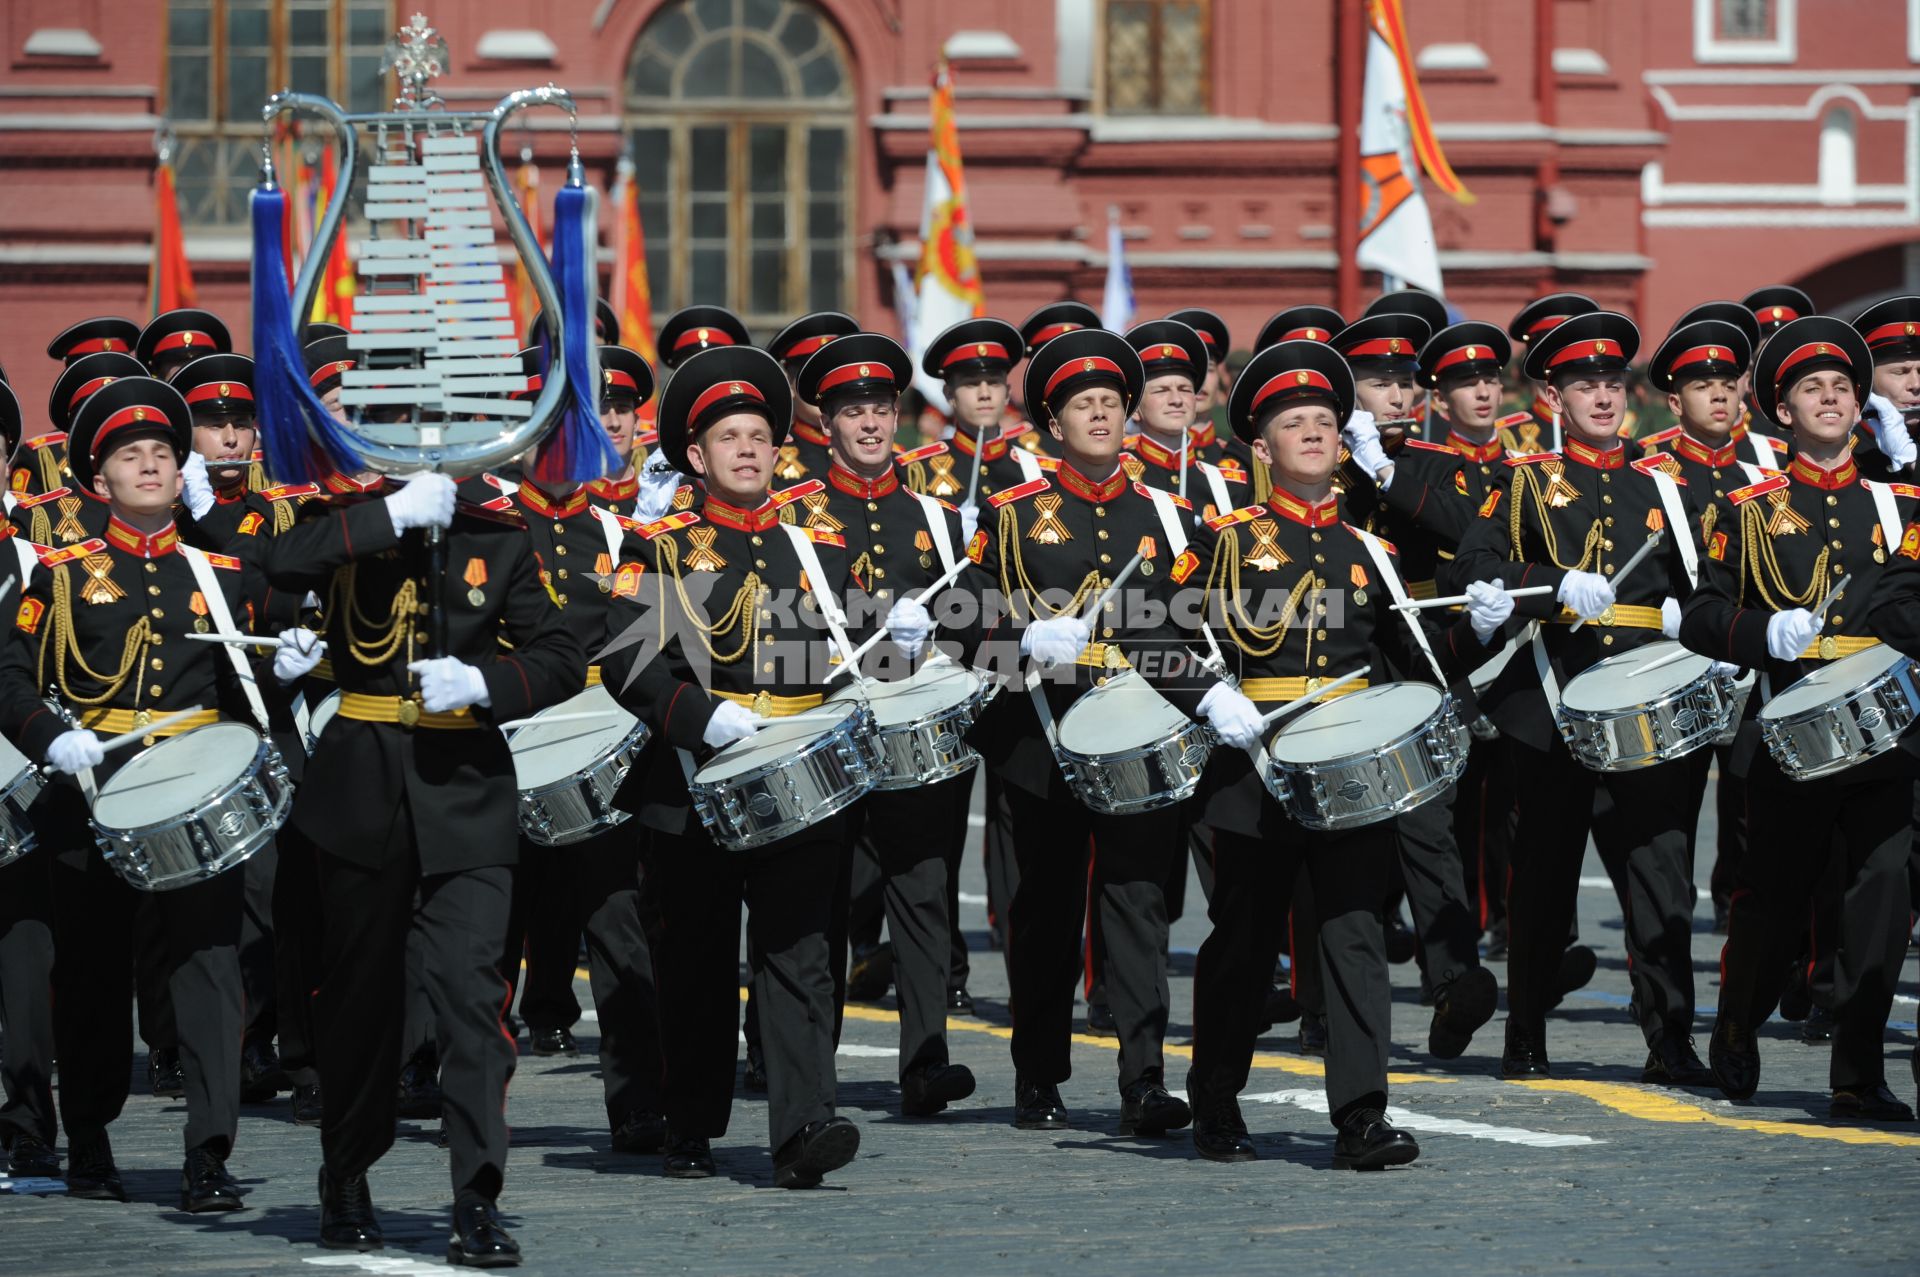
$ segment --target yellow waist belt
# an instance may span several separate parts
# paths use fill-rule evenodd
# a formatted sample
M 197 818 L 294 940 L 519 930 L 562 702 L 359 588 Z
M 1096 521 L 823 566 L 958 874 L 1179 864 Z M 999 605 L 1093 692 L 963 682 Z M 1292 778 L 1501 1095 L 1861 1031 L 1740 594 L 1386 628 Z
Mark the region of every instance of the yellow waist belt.
M 602 686 L 602 671 L 599 665 L 588 665 L 586 672 L 585 687 L 590 687 Z
M 309 672 L 310 677 L 330 682 L 336 681 L 330 659 L 322 657 Z
M 81 711 L 80 721 L 83 728 L 113 735 L 118 735 L 137 730 L 168 716 L 168 711 L 157 711 L 96 708 Z M 205 710 L 183 721 L 153 733 L 153 737 L 169 737 L 219 721 L 220 716 L 218 710 Z
M 1588 621 L 1589 625 L 1619 628 L 1632 628 L 1661 630 L 1664 625 L 1661 609 L 1657 608 L 1616 604 L 1608 608 L 1598 616 Z M 1580 619 L 1577 613 L 1563 607 L 1560 612 L 1548 619 L 1549 624 L 1572 624 Z
M 1130 668 L 1129 664 L 1118 644 L 1095 642 L 1087 645 L 1076 658 L 1077 665 L 1093 668 L 1113 670 Z
M 1419 580 L 1406 582 L 1407 592 L 1410 598 L 1418 600 L 1425 600 L 1439 597 L 1435 580 Z
M 823 694 L 813 693 L 796 696 L 777 696 L 767 693 L 746 694 L 715 690 L 715 695 L 747 708 L 762 717 L 777 718 L 795 715 L 820 706 L 824 700 Z
M 1880 645 L 1881 640 L 1871 637 L 1839 636 L 1826 636 L 1816 640 L 1800 653 L 1798 660 L 1832 660 L 1852 655 Z
M 482 727 L 469 709 L 446 712 L 428 712 L 423 709 L 419 701 L 409 698 L 342 692 L 338 712 L 339 717 L 357 721 L 394 724 L 409 728 L 415 727 L 439 730 L 470 730 Z
M 1240 682 L 1240 691 L 1250 699 L 1257 702 L 1283 702 L 1314 694 L 1332 679 L 1319 677 L 1284 677 L 1280 678 L 1250 678 Z M 1360 679 L 1336 689 L 1328 695 L 1334 698 L 1364 689 L 1370 685 L 1366 679 Z

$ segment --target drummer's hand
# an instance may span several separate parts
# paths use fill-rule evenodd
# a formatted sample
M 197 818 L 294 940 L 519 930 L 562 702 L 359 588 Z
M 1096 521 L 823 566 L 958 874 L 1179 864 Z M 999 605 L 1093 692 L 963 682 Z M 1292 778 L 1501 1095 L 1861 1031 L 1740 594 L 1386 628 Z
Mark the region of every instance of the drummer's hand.
M 1352 455 L 1353 461 L 1369 475 L 1379 479 L 1390 478 L 1392 464 L 1382 443 L 1380 432 L 1371 413 L 1364 410 L 1354 410 L 1342 431 L 1342 439 Z
M 1660 610 L 1662 618 L 1661 631 L 1664 638 L 1671 639 L 1678 639 L 1681 619 L 1680 601 L 1670 596 L 1663 599 Z
M 1464 588 L 1469 600 L 1467 611 L 1472 629 L 1483 644 L 1489 641 L 1500 628 L 1511 616 L 1514 610 L 1514 598 L 1496 582 L 1471 582 Z
M 320 661 L 324 645 L 312 631 L 301 628 L 290 628 L 279 633 L 280 646 L 274 657 L 273 674 L 281 684 L 290 684 L 309 673 Z
M 1797 608 L 1789 611 L 1777 613 L 1768 621 L 1767 638 L 1769 652 L 1776 660 L 1789 661 L 1797 659 L 1802 651 L 1818 636 L 1823 625 L 1823 619 L 1803 608 Z
M 734 742 L 754 735 L 756 730 L 756 718 L 748 709 L 732 701 L 723 700 L 716 707 L 703 733 L 703 742 L 710 747 L 717 749 Z
M 1707 675 L 1712 678 L 1736 678 L 1742 673 L 1740 665 L 1716 660 L 1711 662 Z
M 55 771 L 72 774 L 99 765 L 104 760 L 105 754 L 98 736 L 91 730 L 77 729 L 69 731 L 54 739 L 47 751 L 47 765 Z
M 456 501 L 456 485 L 450 477 L 436 472 L 426 472 L 401 477 L 401 489 L 384 499 L 396 532 L 403 532 L 411 528 L 446 527 L 451 523 Z
M 1558 591 L 1558 600 L 1583 619 L 1590 620 L 1600 615 L 1616 601 L 1612 583 L 1599 574 L 1575 570 L 1567 572 Z
M 684 479 L 667 461 L 664 454 L 656 452 L 648 460 L 639 477 L 639 487 L 634 516 L 640 520 L 650 522 L 666 515 L 671 509 L 673 498 Z
M 966 504 L 958 507 L 962 525 L 962 539 L 963 543 L 971 541 L 978 527 L 979 511 L 977 504 Z
M 932 619 L 927 610 L 918 600 L 903 596 L 894 603 L 885 620 L 885 625 L 895 645 L 911 660 L 917 658 L 932 627 Z
M 1897 469 L 1912 464 L 1919 452 L 1906 425 L 1904 416 L 1891 400 L 1878 394 L 1869 394 L 1868 408 L 1876 417 L 1876 440 L 1881 451 Z
M 418 677 L 424 709 L 433 713 L 449 712 L 477 705 L 487 706 L 490 699 L 480 670 L 455 658 L 443 657 L 412 662 L 407 668 Z
M 196 520 L 203 517 L 215 504 L 215 496 L 210 482 L 204 457 L 196 452 L 191 452 L 181 467 L 181 476 L 183 483 L 183 499 L 190 512 Z
M 1223 741 L 1236 748 L 1252 750 L 1259 742 L 1262 726 L 1260 712 L 1251 700 L 1236 688 L 1221 682 L 1206 693 L 1198 707 L 1208 724 Z
M 1063 665 L 1073 662 L 1088 643 L 1091 632 L 1090 624 L 1078 616 L 1068 615 L 1034 621 L 1024 631 L 1021 642 L 1022 654 L 1031 656 L 1043 666 Z

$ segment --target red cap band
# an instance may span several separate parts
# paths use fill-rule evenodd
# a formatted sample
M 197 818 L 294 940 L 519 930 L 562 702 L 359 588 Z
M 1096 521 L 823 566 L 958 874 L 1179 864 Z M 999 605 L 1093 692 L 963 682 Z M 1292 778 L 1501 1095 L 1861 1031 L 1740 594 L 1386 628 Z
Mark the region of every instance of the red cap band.
M 1217 345 L 1215 338 L 1206 330 L 1201 328 L 1196 328 L 1195 330 L 1205 345 L 1211 348 Z
M 1527 331 L 1529 339 L 1560 325 L 1572 316 L 1567 315 L 1551 315 L 1540 318 L 1529 327 Z
M 118 379 L 114 376 L 105 376 L 90 380 L 79 387 L 69 401 L 69 411 L 77 406 L 80 402 Z
M 1870 347 L 1880 345 L 1888 345 L 1910 340 L 1920 340 L 1920 323 L 1908 321 L 1883 325 L 1866 334 L 1865 338 Z
M 1436 362 L 1434 369 L 1436 374 L 1458 364 L 1479 361 L 1493 362 L 1497 360 L 1496 347 L 1484 344 L 1470 344 L 1450 350 Z
M 838 386 L 864 380 L 882 380 L 894 385 L 892 371 L 887 365 L 870 362 L 843 365 L 833 369 L 821 378 L 816 389 L 816 395 L 821 395 Z
M 321 382 L 340 375 L 346 371 L 356 367 L 356 361 L 348 360 L 341 360 L 325 364 L 316 369 L 310 376 L 310 384 L 317 387 Z
M 1063 322 L 1046 326 L 1034 333 L 1028 343 L 1036 348 L 1044 343 L 1069 332 L 1081 329 L 1084 325 L 1071 322 Z
M 765 399 L 756 386 L 747 381 L 729 381 L 715 384 L 696 398 L 687 413 L 690 426 L 697 421 L 706 409 L 729 397 L 745 396 L 764 403 Z
M 113 414 L 96 430 L 89 452 L 90 457 L 97 461 L 110 434 L 131 425 L 149 423 L 165 429 L 170 434 L 172 430 L 172 423 L 163 409 L 150 405 L 130 405 Z
M 1549 357 L 1548 366 L 1555 367 L 1581 359 L 1610 356 L 1624 360 L 1624 356 L 1619 343 L 1613 339 L 1603 338 L 1573 343 Z
M 1357 358 L 1391 356 L 1400 356 L 1413 357 L 1415 352 L 1412 343 L 1406 339 L 1397 337 L 1390 337 L 1363 341 L 1341 352 L 1348 358 Z
M 1796 366 L 1818 358 L 1833 358 L 1847 361 L 1843 350 L 1829 342 L 1805 343 L 1789 353 L 1776 368 L 1774 379 L 1776 391 L 1789 385 L 1789 373 Z
M 1280 341 L 1305 340 L 1325 343 L 1330 341 L 1331 335 L 1328 330 L 1314 327 L 1306 327 L 1287 331 L 1280 337 Z
M 1124 380 L 1124 376 L 1118 364 L 1103 357 L 1093 356 L 1069 361 L 1053 373 L 1043 390 L 1043 398 L 1049 396 L 1060 383 L 1074 376 L 1100 372 L 1109 373 Z
M 125 352 L 129 350 L 128 344 L 121 339 L 110 337 L 101 337 L 81 341 L 68 348 L 65 357 L 70 360 L 86 354 L 105 352 Z
M 1755 308 L 1754 314 L 1763 323 L 1782 324 L 1801 317 L 1795 308 L 1787 306 L 1764 306 Z
M 1012 359 L 1004 346 L 995 342 L 980 342 L 960 346 L 948 354 L 941 363 L 943 368 L 950 367 L 963 362 L 975 360 L 995 360 L 1011 363 Z
M 1310 369 L 1298 369 L 1276 375 L 1265 383 L 1255 392 L 1249 410 L 1257 410 L 1265 400 L 1284 391 L 1297 391 L 1309 387 L 1324 391 L 1331 395 L 1335 392 L 1332 383 L 1318 371 Z
M 603 393 L 615 387 L 627 389 L 638 393 L 637 381 L 629 374 L 623 371 L 616 369 L 607 368 L 602 370 L 603 380 Z
M 823 334 L 801 339 L 787 349 L 782 358 L 791 362 L 816 352 L 835 339 L 835 334 Z
M 1683 369 L 1699 364 L 1721 363 L 1734 364 L 1738 362 L 1734 350 L 1726 346 L 1708 345 L 1688 349 L 1677 356 L 1671 363 L 1669 370 L 1669 377 L 1677 376 Z
M 697 327 L 688 330 L 677 338 L 672 348 L 677 351 L 693 345 L 708 346 L 729 346 L 737 343 L 724 330 L 708 327 Z
M 254 397 L 250 389 L 246 384 L 238 382 L 209 382 L 187 391 L 184 397 L 188 405 L 218 399 L 227 399 L 253 401 Z
M 182 330 L 164 335 L 155 343 L 154 354 L 158 354 L 177 349 L 191 349 L 196 343 L 204 345 L 209 350 L 214 350 L 216 345 L 209 334 L 194 330 Z

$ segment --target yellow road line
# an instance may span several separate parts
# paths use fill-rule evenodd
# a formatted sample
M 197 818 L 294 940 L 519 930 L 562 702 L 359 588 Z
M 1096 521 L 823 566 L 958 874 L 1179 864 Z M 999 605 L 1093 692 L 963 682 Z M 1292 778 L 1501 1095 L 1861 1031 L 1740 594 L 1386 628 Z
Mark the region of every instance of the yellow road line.
M 1606 1108 L 1640 1120 L 1659 1123 L 1694 1123 L 1769 1135 L 1782 1135 L 1860 1145 L 1920 1147 L 1920 1137 L 1867 1127 L 1833 1126 L 1721 1115 L 1668 1095 L 1623 1084 L 1590 1081 L 1541 1079 L 1511 1081 L 1513 1085 L 1540 1092 L 1559 1092 L 1582 1096 Z

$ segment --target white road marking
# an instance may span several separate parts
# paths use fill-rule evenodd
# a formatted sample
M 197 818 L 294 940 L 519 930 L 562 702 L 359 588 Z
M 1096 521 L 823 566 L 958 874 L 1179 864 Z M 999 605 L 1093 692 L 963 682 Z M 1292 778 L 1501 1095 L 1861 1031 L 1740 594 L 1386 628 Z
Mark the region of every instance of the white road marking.
M 433 1263 L 411 1258 L 389 1257 L 370 1254 L 341 1254 L 302 1258 L 304 1263 L 320 1266 L 351 1269 L 384 1277 L 422 1277 L 447 1272 L 450 1265 Z
M 1538 1148 L 1554 1148 L 1590 1145 L 1604 1142 L 1584 1135 L 1552 1133 L 1427 1115 L 1389 1105 L 1385 1113 L 1390 1123 L 1408 1130 L 1426 1133 L 1455 1135 Z M 1262 1103 L 1285 1104 L 1322 1114 L 1329 1112 L 1328 1100 L 1322 1090 L 1291 1089 L 1242 1096 L 1241 1100 Z
M 837 1048 L 836 1054 L 851 1057 L 892 1058 L 899 1056 L 899 1049 L 895 1047 L 881 1047 L 847 1042 L 843 1042 Z
M 970 828 L 984 828 L 986 825 L 986 820 L 983 814 L 973 813 L 969 813 L 967 823 Z
M 988 903 L 987 896 L 968 893 L 964 891 L 957 893 L 958 901 L 962 904 L 980 906 L 985 907 Z

